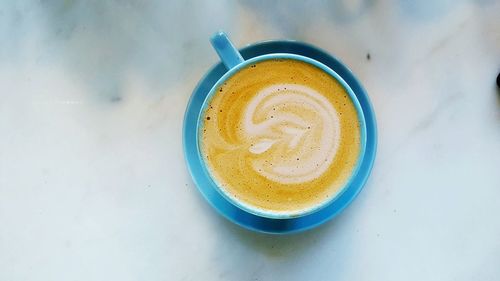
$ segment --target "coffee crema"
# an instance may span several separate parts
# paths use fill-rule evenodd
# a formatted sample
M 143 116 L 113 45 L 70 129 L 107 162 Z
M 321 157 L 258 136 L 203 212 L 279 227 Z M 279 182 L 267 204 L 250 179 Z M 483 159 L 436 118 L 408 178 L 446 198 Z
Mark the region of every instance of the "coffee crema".
M 225 194 L 249 208 L 275 213 L 298 214 L 320 205 L 338 194 L 351 176 L 356 166 L 361 149 L 359 120 L 354 104 L 346 91 L 338 81 L 316 66 L 301 61 L 290 59 L 273 59 L 256 63 L 237 72 L 218 89 L 208 102 L 207 108 L 202 114 L 202 123 L 199 142 L 202 156 L 212 177 Z

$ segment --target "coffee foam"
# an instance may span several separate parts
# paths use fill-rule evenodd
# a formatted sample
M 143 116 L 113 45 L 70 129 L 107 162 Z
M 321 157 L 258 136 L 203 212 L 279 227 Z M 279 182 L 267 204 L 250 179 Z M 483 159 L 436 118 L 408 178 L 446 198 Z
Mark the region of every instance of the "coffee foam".
M 350 176 L 356 164 L 360 149 L 360 130 L 356 110 L 345 90 L 336 80 L 320 69 L 304 62 L 293 60 L 270 60 L 261 62 L 241 70 L 228 79 L 216 92 L 209 102 L 207 109 L 202 114 L 203 122 L 200 133 L 200 147 L 205 162 L 211 175 L 225 193 L 242 204 L 257 209 L 274 212 L 297 213 L 313 207 L 336 195 Z
M 252 160 L 252 166 L 255 172 L 275 182 L 285 184 L 299 184 L 313 180 L 321 176 L 328 168 L 333 160 L 338 147 L 340 135 L 340 125 L 336 110 L 329 101 L 316 91 L 304 85 L 290 84 L 276 84 L 262 89 L 250 102 L 243 116 L 243 124 L 244 132 L 239 136 L 243 141 L 251 143 L 249 150 L 252 154 L 273 153 L 281 151 L 280 149 L 270 149 L 274 146 L 284 146 L 284 150 L 290 151 L 289 157 L 283 158 L 272 165 L 268 165 L 266 158 Z M 286 106 L 299 109 L 301 111 L 289 110 Z M 304 150 L 303 147 L 314 147 L 314 150 Z M 300 111 L 311 113 L 301 115 Z

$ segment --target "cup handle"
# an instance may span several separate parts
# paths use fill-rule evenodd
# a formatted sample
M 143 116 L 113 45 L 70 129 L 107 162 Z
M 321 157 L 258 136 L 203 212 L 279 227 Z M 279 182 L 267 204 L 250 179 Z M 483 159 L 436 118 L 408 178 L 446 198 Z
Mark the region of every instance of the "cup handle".
M 213 47 L 224 64 L 228 70 L 234 67 L 245 61 L 239 52 L 234 46 L 224 31 L 220 31 L 211 36 L 210 41 Z

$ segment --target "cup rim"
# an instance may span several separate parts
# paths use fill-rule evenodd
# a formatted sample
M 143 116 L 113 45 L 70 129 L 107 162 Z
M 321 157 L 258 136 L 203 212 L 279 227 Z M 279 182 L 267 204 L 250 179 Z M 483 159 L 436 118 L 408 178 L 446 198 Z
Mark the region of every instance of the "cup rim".
M 360 104 L 356 96 L 353 91 L 344 79 L 329 67 L 318 61 L 309 57 L 295 54 L 285 53 L 271 53 L 254 57 L 243 62 L 230 69 L 221 77 L 217 81 L 212 87 L 204 99 L 201 108 L 197 114 L 196 125 L 196 152 L 201 164 L 201 168 L 212 186 L 223 198 L 236 207 L 244 211 L 257 216 L 273 219 L 288 219 L 302 217 L 317 212 L 335 202 L 348 188 L 359 171 L 363 159 L 365 155 L 367 134 L 365 118 Z M 200 144 L 200 132 L 203 126 L 202 117 L 208 106 L 209 102 L 216 93 L 216 90 L 227 80 L 242 69 L 254 63 L 274 59 L 290 59 L 304 62 L 317 67 L 331 76 L 341 85 L 348 94 L 355 108 L 360 128 L 360 140 L 361 148 L 354 168 L 348 179 L 335 195 L 328 199 L 312 207 L 293 212 L 286 211 L 280 212 L 264 210 L 245 203 L 238 200 L 222 188 L 212 174 L 202 154 Z

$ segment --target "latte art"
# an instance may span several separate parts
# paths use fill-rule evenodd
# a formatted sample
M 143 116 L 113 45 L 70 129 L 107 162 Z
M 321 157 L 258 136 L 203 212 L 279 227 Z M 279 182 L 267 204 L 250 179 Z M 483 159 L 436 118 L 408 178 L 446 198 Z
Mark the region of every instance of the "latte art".
M 223 83 L 208 101 L 206 108 L 200 117 L 202 121 L 199 141 L 200 151 L 209 173 L 224 194 L 243 205 L 253 209 L 276 213 L 298 214 L 319 205 L 337 195 L 350 177 L 356 165 L 361 148 L 359 120 L 353 103 L 346 91 L 335 79 L 322 70 L 305 62 L 289 59 L 263 61 L 239 71 Z
M 330 166 L 338 147 L 340 135 L 340 126 L 336 111 L 329 101 L 316 91 L 304 85 L 288 84 L 276 84 L 268 87 L 260 91 L 250 102 L 243 116 L 243 126 L 244 130 L 240 137 L 243 141 L 250 143 L 249 152 L 257 155 L 264 154 L 251 162 L 254 171 L 272 181 L 287 184 L 297 184 L 307 182 L 320 177 Z M 270 163 L 269 159 L 278 159 Z M 282 151 L 288 151 L 284 155 Z

